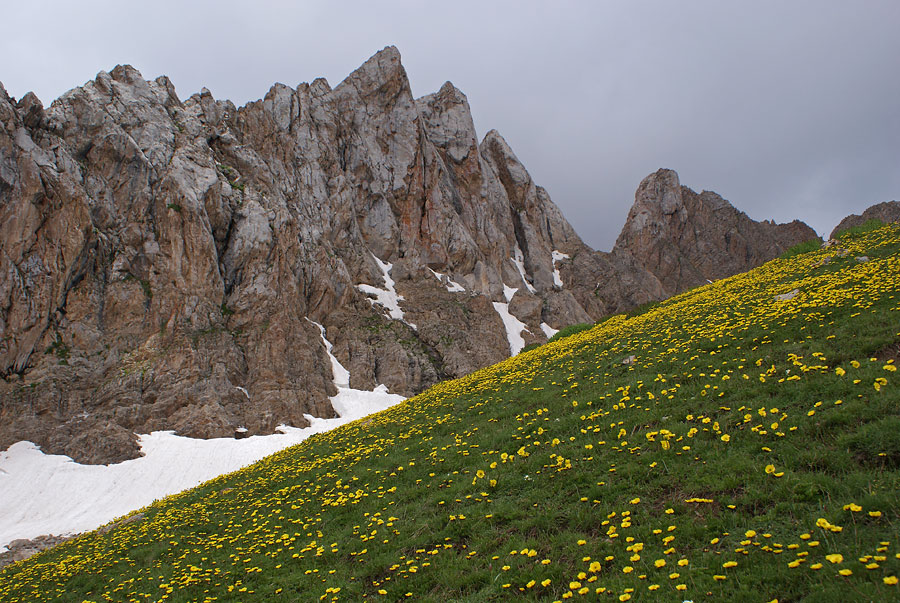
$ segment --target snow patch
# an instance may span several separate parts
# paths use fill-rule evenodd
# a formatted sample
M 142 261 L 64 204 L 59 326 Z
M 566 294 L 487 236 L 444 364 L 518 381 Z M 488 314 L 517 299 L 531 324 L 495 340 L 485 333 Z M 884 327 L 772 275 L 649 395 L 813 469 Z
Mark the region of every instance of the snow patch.
M 68 535 L 92 530 L 116 518 L 163 498 L 253 463 L 277 451 L 300 442 L 311 435 L 335 427 L 326 420 L 310 417 L 312 426 L 301 429 L 279 426 L 281 433 L 265 436 L 252 436 L 243 439 L 223 438 L 204 440 L 176 436 L 172 431 L 159 431 L 139 436 L 139 443 L 144 456 L 113 465 L 80 465 L 67 456 L 45 454 L 33 443 L 26 441 L 15 443 L 0 456 L 0 552 L 13 540 L 21 538 L 32 539 L 42 534 Z
M 548 339 L 552 337 L 560 331 L 553 328 L 543 321 L 540 326 L 542 330 Z
M 536 293 L 536 289 L 531 285 L 527 279 L 524 264 L 524 258 L 523 253 L 520 247 L 516 246 L 514 250 L 514 257 L 510 259 L 516 267 L 527 289 L 532 293 Z
M 80 465 L 67 456 L 45 454 L 33 443 L 22 440 L 0 454 L 0 552 L 5 551 L 11 541 L 21 538 L 32 539 L 43 534 L 68 535 L 89 531 L 157 500 L 193 487 L 216 477 L 242 468 L 278 451 L 301 442 L 313 434 L 322 433 L 392 406 L 404 400 L 402 396 L 389 393 L 383 384 L 371 391 L 349 389 L 349 373 L 334 357 L 322 326 L 314 323 L 319 329 L 331 362 L 338 394 L 330 399 L 339 418 L 324 419 L 306 415 L 310 427 L 300 428 L 281 425 L 273 435 L 256 435 L 240 439 L 229 438 L 195 439 L 175 435 L 173 431 L 158 431 L 138 436 L 143 456 L 113 465 Z
M 387 387 L 380 383 L 373 391 L 357 390 L 349 387 L 350 375 L 349 371 L 342 366 L 332 352 L 333 346 L 326 338 L 324 326 L 310 320 L 310 322 L 319 328 L 321 338 L 326 348 L 326 352 L 331 362 L 335 385 L 338 390 L 338 394 L 330 398 L 333 408 L 343 422 L 348 422 L 388 408 L 404 400 L 403 396 L 388 393 Z
M 492 302 L 494 308 L 503 322 L 507 335 L 507 339 L 509 343 L 511 356 L 517 355 L 524 347 L 525 343 L 521 333 L 528 330 L 526 324 L 522 322 L 509 312 L 509 303 L 517 289 L 504 286 L 504 293 L 508 303 L 498 302 Z
M 321 339 L 323 342 L 332 367 L 333 381 L 336 387 L 340 390 L 340 388 L 349 388 L 350 378 L 350 374 L 348 370 L 344 368 L 332 353 L 333 347 L 332 343 L 326 338 L 326 334 L 324 326 L 307 318 L 307 321 L 316 326 L 319 330 Z
M 391 318 L 408 324 L 411 328 L 416 329 L 415 325 L 404 320 L 404 314 L 398 303 L 404 300 L 403 296 L 399 295 L 395 289 L 395 282 L 390 276 L 390 271 L 393 263 L 383 262 L 373 254 L 371 255 L 381 270 L 383 274 L 385 288 L 381 289 L 367 284 L 358 284 L 357 288 L 369 297 L 368 299 L 373 306 L 377 303 L 387 309 Z
M 459 292 L 465 292 L 465 288 L 461 285 L 453 281 L 447 277 L 445 282 L 445 274 L 437 272 L 429 268 L 433 275 L 443 284 L 444 284 L 447 290 L 452 293 Z
M 554 270 L 553 274 L 555 286 L 561 288 L 564 286 L 559 270 L 556 265 L 558 261 L 565 259 L 569 259 L 570 256 L 557 250 L 552 250 L 552 258 Z

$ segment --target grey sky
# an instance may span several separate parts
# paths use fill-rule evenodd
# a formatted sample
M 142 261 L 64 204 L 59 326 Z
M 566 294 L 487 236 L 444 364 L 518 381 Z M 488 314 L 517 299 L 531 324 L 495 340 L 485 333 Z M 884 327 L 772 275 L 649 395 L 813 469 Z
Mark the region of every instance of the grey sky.
M 467 94 L 480 136 L 493 127 L 500 131 L 539 184 L 544 185 L 586 242 L 598 249 L 611 249 L 641 179 L 661 166 L 675 169 L 687 187 L 716 191 L 755 219 L 804 220 L 825 236 L 842 217 L 877 202 L 900 198 L 900 4 L 897 0 L 725 1 L 443 2 L 239 2 L 234 0 L 135 3 L 92 0 L 32 1 L 3 6 L 4 34 L 0 39 L 0 80 L 17 99 L 31 89 L 46 103 L 119 63 L 131 63 L 148 79 L 168 74 L 182 99 L 206 85 L 215 97 L 241 104 L 261 97 L 276 80 L 292 86 L 324 75 L 333 86 L 384 45 L 398 46 L 416 96 L 434 92 L 448 79 Z

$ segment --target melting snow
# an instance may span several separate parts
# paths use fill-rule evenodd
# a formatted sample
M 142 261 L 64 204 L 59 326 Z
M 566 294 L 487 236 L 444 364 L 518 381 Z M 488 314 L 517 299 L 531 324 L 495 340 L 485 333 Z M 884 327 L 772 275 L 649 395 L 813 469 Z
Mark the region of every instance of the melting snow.
M 309 322 L 317 327 L 331 363 L 333 376 L 333 382 L 338 389 L 345 388 L 349 388 L 350 375 L 348 370 L 344 368 L 332 353 L 333 347 L 332 343 L 326 338 L 326 334 L 324 326 L 307 318 Z
M 392 268 L 392 263 L 382 261 L 373 254 L 372 256 L 383 273 L 385 288 L 381 289 L 367 284 L 360 284 L 356 287 L 368 296 L 372 296 L 376 299 L 368 298 L 372 305 L 378 304 L 389 310 L 389 315 L 392 319 L 399 320 L 407 324 L 414 329 L 417 327 L 413 324 L 405 321 L 403 312 L 398 303 L 404 300 L 403 296 L 399 295 L 395 289 L 395 282 L 390 276 L 390 271 Z
M 0 454 L 0 552 L 13 540 L 21 538 L 31 539 L 44 534 L 65 535 L 91 530 L 154 501 L 251 464 L 275 452 L 301 442 L 311 435 L 324 432 L 394 405 L 403 400 L 402 396 L 387 393 L 386 386 L 380 385 L 373 392 L 349 389 L 349 374 L 331 353 L 332 346 L 325 338 L 322 326 L 318 325 L 331 362 L 338 394 L 330 399 L 339 418 L 323 419 L 305 415 L 311 426 L 304 428 L 278 426 L 279 433 L 264 436 L 256 435 L 242 439 L 222 438 L 204 440 L 178 436 L 170 431 L 159 431 L 138 436 L 143 457 L 112 465 L 81 465 L 66 456 L 44 454 L 35 444 L 26 441 L 18 442 Z
M 523 253 L 520 247 L 516 246 L 514 250 L 514 256 L 511 260 L 517 268 L 526 287 L 531 293 L 536 293 L 536 289 L 530 284 L 526 277 L 526 274 L 524 266 L 524 258 Z
M 545 334 L 548 339 L 552 337 L 560 331 L 553 328 L 543 321 L 540 326 L 542 330 Z
M 395 394 L 389 394 L 386 386 L 380 384 L 372 391 L 358 390 L 349 388 L 350 372 L 344 368 L 332 353 L 333 345 L 325 338 L 325 330 L 323 326 L 317 323 L 310 321 L 319 328 L 321 337 L 332 365 L 334 377 L 334 383 L 338 390 L 338 395 L 331 397 L 332 406 L 342 421 L 342 424 L 385 409 L 402 401 L 405 397 Z
M 500 302 L 492 302 L 495 310 L 499 315 L 504 324 L 507 334 L 511 355 L 515 356 L 524 348 L 524 339 L 521 334 L 523 330 L 527 330 L 527 325 L 510 313 L 509 308 L 509 304 L 518 289 L 509 287 L 504 284 L 504 295 L 507 301 L 506 303 Z
M 465 292 L 465 288 L 461 285 L 453 281 L 448 277 L 445 283 L 445 274 L 437 272 L 429 268 L 432 273 L 441 283 L 445 285 L 447 290 L 452 293 L 457 292 Z
M 570 256 L 557 250 L 552 250 L 552 258 L 554 269 L 554 284 L 556 287 L 563 288 L 563 283 L 558 268 L 556 267 L 556 263 L 564 259 L 569 259 Z

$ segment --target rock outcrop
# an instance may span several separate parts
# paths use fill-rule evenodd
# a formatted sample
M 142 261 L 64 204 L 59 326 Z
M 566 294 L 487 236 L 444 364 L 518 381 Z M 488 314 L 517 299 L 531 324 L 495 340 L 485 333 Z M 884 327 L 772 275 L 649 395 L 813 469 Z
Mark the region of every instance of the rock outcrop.
M 500 360 L 568 324 L 597 319 L 772 258 L 788 240 L 806 234 L 800 226 L 756 225 L 711 192 L 697 195 L 679 186 L 674 172 L 660 172 L 645 182 L 616 250 L 596 253 L 584 244 L 542 187 L 537 186 L 499 133 L 490 131 L 479 144 L 465 95 L 448 82 L 437 93 L 414 99 L 396 48 L 387 47 L 332 89 L 323 78 L 292 88 L 276 83 L 262 99 L 239 108 L 203 90 L 181 101 L 167 77 L 146 81 L 132 67 L 120 66 L 71 91 L 46 108 L 31 93 L 17 102 L 0 87 L 0 414 L 0 449 L 24 438 L 85 463 L 116 462 L 139 454 L 134 434 L 169 428 L 193 437 L 232 436 L 239 426 L 251 433 L 271 433 L 278 424 L 306 425 L 305 415 L 332 416 L 333 374 L 317 324 L 322 324 L 355 389 L 370 389 L 380 382 L 396 393 L 411 395 L 444 378 L 455 377 Z M 503 321 L 511 317 L 526 327 L 509 334 Z M 761 247 L 753 243 L 759 233 L 771 233 Z
M 886 223 L 890 223 L 900 221 L 900 202 L 896 201 L 877 203 L 869 207 L 860 215 L 852 214 L 844 218 L 833 230 L 829 236 L 830 239 L 834 239 L 836 235 L 847 229 L 860 226 L 871 220 L 876 220 Z
M 0 568 L 28 558 L 40 552 L 53 547 L 60 543 L 69 539 L 71 537 L 50 535 L 43 535 L 30 540 L 24 539 L 20 539 L 14 540 L 8 544 L 5 552 L 0 553 Z
M 659 279 L 667 296 L 708 282 L 746 271 L 776 257 L 798 243 L 819 237 L 812 228 L 797 220 L 787 224 L 776 224 L 770 221 L 756 222 L 714 192 L 704 191 L 699 194 L 680 184 L 677 174 L 673 170 L 661 169 L 643 180 L 639 186 L 625 225 L 617 240 L 614 251 L 629 254 Z

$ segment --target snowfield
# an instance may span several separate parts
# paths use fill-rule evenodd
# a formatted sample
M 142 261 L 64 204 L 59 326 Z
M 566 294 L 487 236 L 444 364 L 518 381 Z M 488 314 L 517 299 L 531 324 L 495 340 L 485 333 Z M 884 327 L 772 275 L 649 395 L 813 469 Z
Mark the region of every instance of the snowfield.
M 354 390 L 349 387 L 349 374 L 333 355 L 323 327 L 314 323 L 319 328 L 332 364 L 335 384 L 340 392 L 330 399 L 339 418 L 323 419 L 305 415 L 311 425 L 303 429 L 280 425 L 276 434 L 251 436 L 244 439 L 222 438 L 204 440 L 178 436 L 167 430 L 138 436 L 144 456 L 113 465 L 80 465 L 67 456 L 45 454 L 31 442 L 19 442 L 0 454 L 0 552 L 5 551 L 9 543 L 19 538 L 32 539 L 43 534 L 70 535 L 92 530 L 163 497 L 180 492 L 223 474 L 242 468 L 278 451 L 301 442 L 313 434 L 324 432 L 399 403 L 404 397 L 388 393 L 385 386 L 380 385 L 373 391 Z

